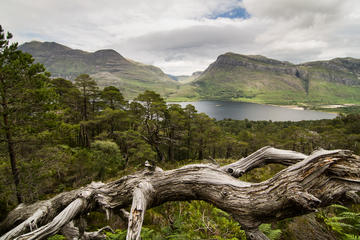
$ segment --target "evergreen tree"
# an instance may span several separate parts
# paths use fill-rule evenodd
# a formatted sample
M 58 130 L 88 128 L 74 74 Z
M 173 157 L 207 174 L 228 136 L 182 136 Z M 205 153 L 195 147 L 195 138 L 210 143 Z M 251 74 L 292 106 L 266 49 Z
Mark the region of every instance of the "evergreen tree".
M 97 96 L 98 88 L 96 82 L 87 74 L 80 74 L 75 80 L 75 85 L 80 91 L 83 104 L 82 105 L 82 120 L 84 121 L 88 121 L 89 119 L 89 106 L 91 100 L 92 104 L 93 108 L 92 109 L 94 114 L 95 106 L 95 104 Z M 90 143 L 88 129 L 85 124 L 86 123 L 81 123 L 80 125 L 79 140 L 79 144 L 82 146 L 86 147 L 90 147 Z
M 101 93 L 101 97 L 107 106 L 114 110 L 115 109 L 121 108 L 124 104 L 125 106 L 125 102 L 124 98 L 119 89 L 113 86 L 107 86 L 109 87 L 105 87 Z
M 76 123 L 80 122 L 82 118 L 82 108 L 81 93 L 74 85 L 71 81 L 61 78 L 56 78 L 51 80 L 51 82 L 54 86 L 55 90 L 59 97 L 59 106 L 61 109 L 63 114 L 63 118 L 65 122 Z
M 80 91 L 83 104 L 82 107 L 82 120 L 88 121 L 89 111 L 89 103 L 91 100 L 95 101 L 96 95 L 97 90 L 98 92 L 98 88 L 96 82 L 87 74 L 80 74 L 75 80 L 75 85 Z
M 187 153 L 186 154 L 186 158 L 189 159 L 191 158 L 192 143 L 193 136 L 192 129 L 194 124 L 194 120 L 197 113 L 197 112 L 194 106 L 190 104 L 189 104 L 184 108 L 185 118 L 185 129 L 186 133 L 185 138 L 185 148 Z
M 34 64 L 34 60 L 31 55 L 19 51 L 17 43 L 9 43 L 12 38 L 11 32 L 6 34 L 0 25 L 0 127 L 0 138 L 7 143 L 7 150 L 10 161 L 16 192 L 18 202 L 22 202 L 23 200 L 19 187 L 20 183 L 16 145 L 19 143 L 25 144 L 27 134 L 33 134 L 41 130 L 41 126 L 40 122 L 44 120 L 47 112 L 51 107 L 54 102 L 54 93 L 50 87 L 48 76 L 45 72 L 43 65 L 39 64 Z
M 176 156 L 176 151 L 180 149 L 179 148 L 181 143 L 181 139 L 185 138 L 184 137 L 185 125 L 185 116 L 184 111 L 179 104 L 171 104 L 168 108 L 167 114 L 165 116 L 165 125 L 166 141 L 168 154 L 167 154 L 169 162 L 170 161 L 174 161 Z
M 152 91 L 146 91 L 142 94 L 141 94 L 134 100 L 138 102 L 137 108 L 140 112 L 141 116 L 143 122 L 139 126 L 139 130 L 146 142 L 151 145 L 154 150 L 157 154 L 159 162 L 164 160 L 164 154 L 161 148 L 162 143 L 164 139 L 164 121 L 167 108 L 165 100 L 158 94 Z

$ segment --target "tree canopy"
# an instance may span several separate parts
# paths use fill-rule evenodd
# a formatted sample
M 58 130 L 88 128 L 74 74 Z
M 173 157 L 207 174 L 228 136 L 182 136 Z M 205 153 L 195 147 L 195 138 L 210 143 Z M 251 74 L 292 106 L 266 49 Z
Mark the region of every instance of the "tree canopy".
M 54 105 L 55 94 L 50 85 L 48 76 L 43 65 L 35 63 L 31 55 L 21 52 L 18 48 L 17 43 L 9 43 L 13 36 L 9 33 L 6 34 L 0 25 L 0 96 L 1 100 L 0 109 L 0 124 L 1 128 L 0 133 L 1 140 L 5 141 L 7 145 L 7 150 L 9 157 L 13 176 L 16 189 L 16 193 L 18 202 L 23 202 L 22 195 L 19 189 L 20 182 L 17 159 L 17 151 L 18 143 L 29 142 L 29 134 L 33 134 L 43 130 L 46 126 L 44 119 L 49 118 Z

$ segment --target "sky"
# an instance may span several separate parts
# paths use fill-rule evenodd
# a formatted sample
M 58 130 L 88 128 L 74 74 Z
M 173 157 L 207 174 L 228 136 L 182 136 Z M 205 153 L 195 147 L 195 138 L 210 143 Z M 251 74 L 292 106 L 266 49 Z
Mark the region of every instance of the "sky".
M 113 48 L 126 58 L 160 67 L 164 72 L 174 75 L 186 75 L 203 70 L 220 55 L 229 52 L 264 56 L 294 63 L 318 60 L 325 60 L 337 57 L 349 57 L 360 58 L 360 0 L 190 0 L 47 0 L 0 0 L 0 23 L 4 29 L 13 33 L 15 41 L 22 43 L 34 40 L 41 41 L 53 41 L 77 49 L 92 51 Z

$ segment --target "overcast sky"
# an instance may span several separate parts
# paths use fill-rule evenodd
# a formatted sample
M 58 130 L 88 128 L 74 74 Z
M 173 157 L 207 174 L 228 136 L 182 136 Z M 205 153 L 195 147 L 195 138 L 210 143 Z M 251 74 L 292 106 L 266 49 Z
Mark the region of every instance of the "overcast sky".
M 360 0 L 195 0 L 44 0 L 0 0 L 0 24 L 7 30 L 14 34 L 14 39 L 20 43 L 33 40 L 46 41 L 54 41 L 73 48 L 92 51 L 111 47 L 127 58 L 160 67 L 164 72 L 176 75 L 189 74 L 195 71 L 203 70 L 221 54 L 228 52 L 247 54 L 259 54 L 276 59 L 298 63 L 307 61 L 349 56 L 360 59 Z

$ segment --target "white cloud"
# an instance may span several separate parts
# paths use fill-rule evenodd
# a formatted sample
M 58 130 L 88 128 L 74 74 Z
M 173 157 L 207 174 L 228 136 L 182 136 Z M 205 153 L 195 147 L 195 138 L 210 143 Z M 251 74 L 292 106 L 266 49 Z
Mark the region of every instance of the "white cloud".
M 0 21 L 4 28 L 14 33 L 16 41 L 23 42 L 32 40 L 55 41 L 76 48 L 93 51 L 103 48 L 113 48 L 126 57 L 142 62 L 159 66 L 166 72 L 173 74 L 190 74 L 194 71 L 204 69 L 220 54 L 230 51 L 246 54 L 260 54 L 270 57 L 296 62 L 333 58 L 340 56 L 360 57 L 360 31 L 360 0 L 305 0 L 299 1 L 277 0 L 245 0 L 241 2 L 236 0 L 132 0 L 109 0 L 105 1 L 85 0 L 38 0 L 34 1 L 22 0 L 1 0 L 0 5 L 1 12 Z M 224 18 L 210 19 L 208 18 L 240 6 L 245 7 L 251 17 L 247 19 L 228 19 Z

